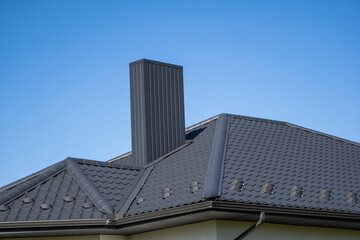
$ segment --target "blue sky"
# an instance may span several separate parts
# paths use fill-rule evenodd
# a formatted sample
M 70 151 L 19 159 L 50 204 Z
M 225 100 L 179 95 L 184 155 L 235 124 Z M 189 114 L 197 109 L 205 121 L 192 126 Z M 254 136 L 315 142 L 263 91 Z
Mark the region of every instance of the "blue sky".
M 69 156 L 99 160 L 106 160 L 131 150 L 129 78 L 128 63 L 143 58 L 184 65 L 185 110 L 187 126 L 223 112 L 286 121 L 360 143 L 360 1 L 117 1 L 31 1 L 1 0 L 0 8 L 0 187 L 57 162 Z

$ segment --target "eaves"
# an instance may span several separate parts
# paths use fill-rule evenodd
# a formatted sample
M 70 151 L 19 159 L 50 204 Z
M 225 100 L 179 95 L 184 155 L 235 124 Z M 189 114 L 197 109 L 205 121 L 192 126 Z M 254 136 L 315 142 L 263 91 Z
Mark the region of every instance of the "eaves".
M 289 224 L 295 225 L 355 229 L 360 230 L 360 214 L 355 214 L 339 212 L 323 211 L 312 209 L 300 209 L 259 205 L 254 205 L 231 202 L 215 201 L 205 201 L 199 203 L 176 207 L 158 211 L 130 216 L 114 215 L 109 215 L 109 219 L 85 220 L 55 221 L 14 222 L 6 222 L 0 223 L 0 237 L 18 237 L 53 236 L 86 235 L 101 235 L 99 234 L 127 235 L 172 227 L 187 224 L 218 219 L 224 220 L 245 221 L 257 221 L 259 215 L 261 211 L 266 212 L 266 223 Z

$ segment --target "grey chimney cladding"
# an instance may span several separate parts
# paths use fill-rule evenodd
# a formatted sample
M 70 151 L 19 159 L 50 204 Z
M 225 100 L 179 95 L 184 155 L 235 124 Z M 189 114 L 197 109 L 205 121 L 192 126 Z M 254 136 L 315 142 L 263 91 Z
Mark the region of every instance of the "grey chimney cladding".
M 185 143 L 184 97 L 183 90 L 183 68 L 180 66 L 153 61 L 145 59 L 142 59 L 137 61 L 130 63 L 130 79 L 131 101 L 132 151 L 134 165 L 139 166 L 143 166 L 175 149 Z

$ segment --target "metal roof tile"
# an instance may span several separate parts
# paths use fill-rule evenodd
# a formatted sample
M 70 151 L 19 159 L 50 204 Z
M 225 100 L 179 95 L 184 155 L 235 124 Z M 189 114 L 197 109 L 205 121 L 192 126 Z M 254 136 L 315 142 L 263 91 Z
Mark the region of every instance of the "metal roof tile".
M 287 123 L 278 124 L 270 121 L 264 121 L 260 119 L 254 121 L 245 117 L 232 115 L 229 129 L 228 142 L 226 152 L 225 165 L 221 200 L 229 200 L 250 203 L 254 202 L 271 205 L 280 205 L 294 207 L 325 209 L 340 211 L 360 212 L 359 206 L 347 206 L 343 196 L 359 186 L 360 177 L 357 168 L 354 168 L 354 163 L 360 160 L 360 147 L 345 140 L 341 141 L 337 138 L 306 130 Z M 251 183 L 245 186 L 243 192 L 235 194 L 229 190 L 232 180 L 237 176 L 242 176 L 243 181 Z M 274 182 L 275 189 L 273 195 L 264 195 L 259 192 L 259 182 Z M 290 188 L 295 185 L 302 185 L 304 195 L 299 202 L 296 198 L 286 198 L 285 196 L 290 194 Z M 320 199 L 322 189 L 329 189 L 331 193 L 331 200 Z
M 188 143 L 178 150 L 155 161 L 144 169 L 131 167 L 132 156 L 130 153 L 107 162 L 99 162 L 81 159 L 69 159 L 1 189 L 0 196 L 0 222 L 9 221 L 24 221 L 72 219 L 104 218 L 98 198 L 102 198 L 117 212 L 125 209 L 127 215 L 137 214 L 194 203 L 204 200 L 203 192 L 206 187 L 206 172 L 209 166 L 209 160 L 212 153 L 216 126 L 219 120 L 215 118 L 187 130 Z M 283 122 L 231 115 L 227 115 L 229 119 L 224 147 L 223 173 L 216 177 L 220 178 L 221 195 L 217 200 L 255 204 L 359 213 L 358 188 L 360 183 L 359 168 L 355 167 L 360 160 L 360 145 Z M 47 209 L 40 209 L 43 203 L 52 205 Z M 26 197 L 35 199 L 27 203 L 22 200 Z M 74 197 L 71 202 L 64 201 L 64 197 Z M 96 204 L 85 208 L 84 203 Z M 65 170 L 64 162 L 68 163 Z
M 134 199 L 141 198 L 146 199 L 140 205 L 135 201 L 132 203 L 127 214 L 131 215 L 143 212 L 155 211 L 166 208 L 178 206 L 195 202 L 201 201 L 202 197 L 202 191 L 195 191 L 191 194 L 190 183 L 195 182 L 202 184 L 204 180 L 212 146 L 216 123 L 216 119 L 198 127 L 187 134 L 187 139 L 191 138 L 193 142 L 180 150 L 168 156 L 155 164 L 143 187 Z M 171 188 L 170 196 L 163 200 L 163 188 Z

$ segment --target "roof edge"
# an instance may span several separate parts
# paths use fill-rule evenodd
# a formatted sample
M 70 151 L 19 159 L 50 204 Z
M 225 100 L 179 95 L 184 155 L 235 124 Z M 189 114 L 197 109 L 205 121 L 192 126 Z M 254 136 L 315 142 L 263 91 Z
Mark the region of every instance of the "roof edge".
M 6 192 L 6 190 L 2 192 L 2 196 L 0 198 L 0 205 L 8 203 L 8 202 L 24 193 L 26 191 L 34 187 L 48 179 L 59 172 L 65 168 L 65 160 L 62 161 L 49 167 L 42 171 L 38 172 L 38 176 L 37 174 L 36 176 L 29 178 L 34 175 L 30 175 L 28 180 L 23 182 L 20 182 L 7 190 Z
M 187 216 L 187 220 L 183 222 L 180 221 L 178 225 L 188 224 L 196 222 L 218 219 L 224 220 L 257 221 L 260 212 L 265 212 L 267 217 L 266 223 L 271 223 L 323 227 L 354 229 L 360 230 L 360 214 L 345 213 L 333 211 L 322 211 L 311 209 L 303 209 L 291 208 L 275 207 L 264 205 L 255 205 L 232 202 L 218 201 L 205 201 L 197 203 L 143 214 L 128 216 L 120 219 L 116 219 L 116 224 L 123 233 L 127 234 L 131 234 L 143 229 L 140 223 L 146 224 L 153 221 L 163 221 L 161 228 L 165 228 L 167 224 L 172 224 L 170 219 Z M 148 232 L 156 229 L 147 229 Z M 130 226 L 134 226 L 132 229 Z
M 253 117 L 241 115 L 232 114 L 228 114 L 229 116 L 241 118 L 250 120 L 267 122 L 277 124 L 279 124 L 295 128 L 305 131 L 320 135 L 326 137 L 343 142 L 351 144 L 358 146 L 360 146 L 360 143 L 346 139 L 338 137 L 333 135 L 318 131 L 308 128 L 304 127 L 294 124 L 284 121 L 273 120 L 264 118 Z
M 287 126 L 299 129 L 305 131 L 315 134 L 325 137 L 331 138 L 331 139 L 346 143 L 351 144 L 356 146 L 360 146 L 360 143 L 355 142 L 350 140 L 338 137 L 335 136 L 330 134 L 325 133 L 311 129 L 307 128 L 294 124 L 286 122 L 286 124 Z
M 1 222 L 0 227 L 0 237 L 46 236 L 86 235 L 95 234 L 119 234 L 126 235 L 156 230 L 160 229 L 216 219 L 238 221 L 258 221 L 258 215 L 261 211 L 265 212 L 267 217 L 265 223 L 272 223 L 321 227 L 352 229 L 360 230 L 360 214 L 353 214 L 330 211 L 318 211 L 311 209 L 303 209 L 276 207 L 261 205 L 255 205 L 221 201 L 205 201 L 197 203 L 143 214 L 128 216 L 118 219 L 74 220 L 63 220 L 23 222 Z M 106 224 L 111 222 L 116 224 Z M 114 216 L 116 214 L 109 214 Z

